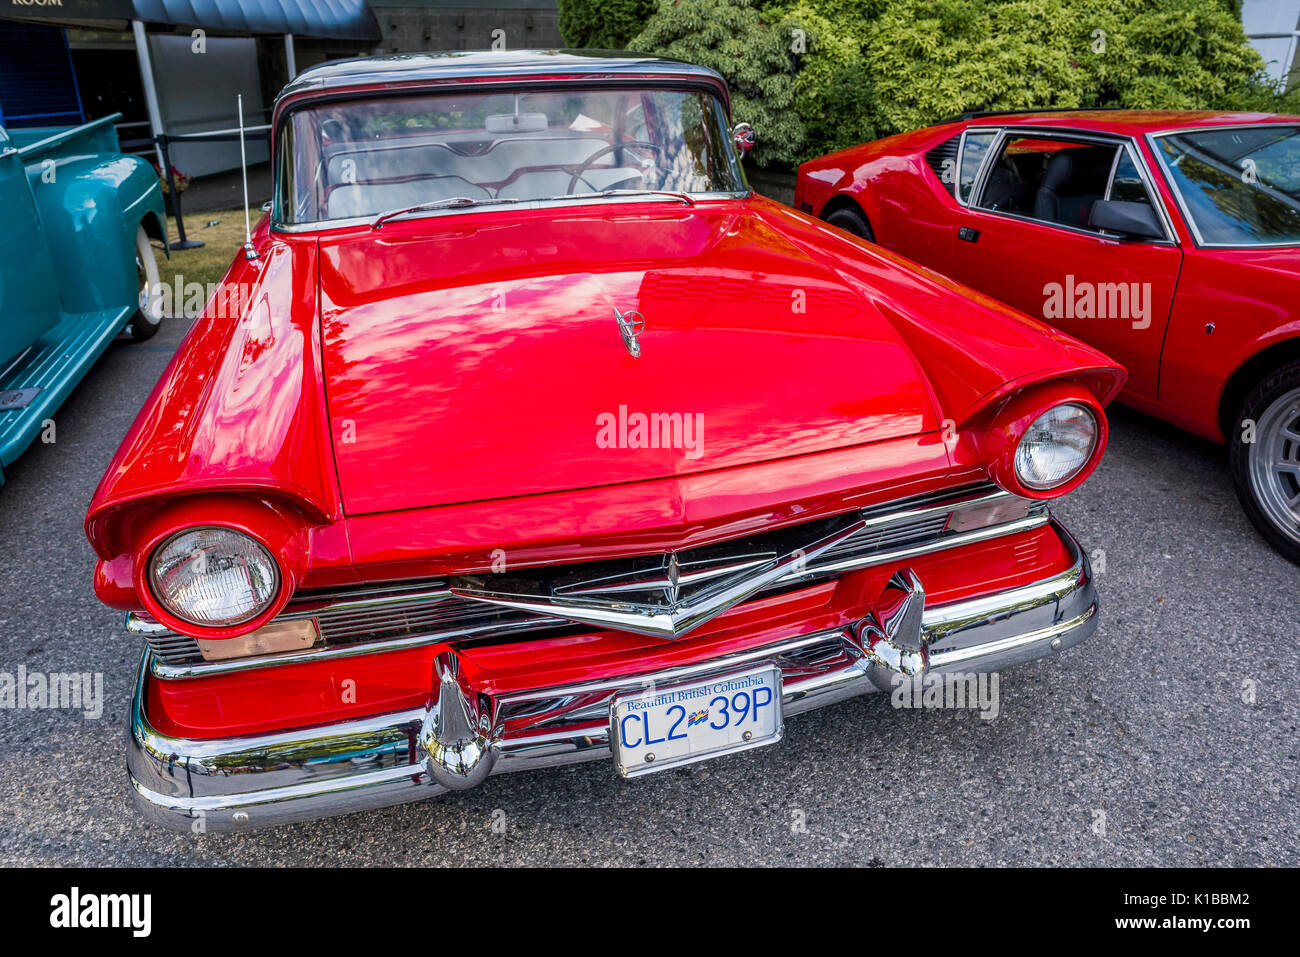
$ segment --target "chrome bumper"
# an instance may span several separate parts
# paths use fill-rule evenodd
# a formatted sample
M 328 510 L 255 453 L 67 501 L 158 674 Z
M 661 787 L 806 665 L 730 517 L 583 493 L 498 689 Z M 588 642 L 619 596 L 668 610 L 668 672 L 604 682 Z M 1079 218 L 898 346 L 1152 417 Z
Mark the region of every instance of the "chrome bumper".
M 467 685 L 453 649 L 437 657 L 438 682 L 428 707 L 281 733 L 217 740 L 178 739 L 159 734 L 149 723 L 144 707 L 146 683 L 152 680 L 148 651 L 143 658 L 134 696 L 128 765 L 135 803 L 149 819 L 179 830 L 228 831 L 390 806 L 478 784 L 490 774 L 554 766 L 610 757 L 610 700 L 616 695 L 727 671 L 758 662 L 772 662 L 781 669 L 784 714 L 791 715 L 885 688 L 891 665 L 857 625 L 813 633 L 670 670 L 491 697 Z M 1096 629 L 1097 600 L 1087 557 L 1060 525 L 1054 527 L 1074 552 L 1073 568 L 1043 581 L 976 599 L 926 608 L 919 624 L 925 648 L 919 668 L 926 673 L 989 672 L 1046 656 L 1085 641 Z

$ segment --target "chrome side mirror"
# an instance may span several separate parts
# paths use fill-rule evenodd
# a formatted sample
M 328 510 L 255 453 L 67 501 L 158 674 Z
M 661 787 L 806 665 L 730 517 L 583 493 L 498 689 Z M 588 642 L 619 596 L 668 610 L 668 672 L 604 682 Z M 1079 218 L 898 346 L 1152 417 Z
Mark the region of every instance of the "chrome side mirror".
M 753 128 L 749 123 L 737 123 L 733 128 L 732 135 L 741 159 L 755 146 L 755 133 Z

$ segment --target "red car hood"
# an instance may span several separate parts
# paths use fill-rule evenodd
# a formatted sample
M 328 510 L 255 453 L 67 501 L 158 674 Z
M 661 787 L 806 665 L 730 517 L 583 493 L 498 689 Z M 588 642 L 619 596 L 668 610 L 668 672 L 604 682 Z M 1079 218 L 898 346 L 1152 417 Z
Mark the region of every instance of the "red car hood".
M 322 237 L 319 259 L 324 372 L 337 468 L 345 511 L 360 514 L 623 483 L 720 469 L 937 430 L 938 418 L 922 373 L 893 326 L 827 268 L 740 204 L 682 207 L 657 204 L 632 207 L 490 213 L 459 220 L 392 222 L 379 231 Z M 614 310 L 637 310 L 645 319 L 639 359 L 629 354 Z

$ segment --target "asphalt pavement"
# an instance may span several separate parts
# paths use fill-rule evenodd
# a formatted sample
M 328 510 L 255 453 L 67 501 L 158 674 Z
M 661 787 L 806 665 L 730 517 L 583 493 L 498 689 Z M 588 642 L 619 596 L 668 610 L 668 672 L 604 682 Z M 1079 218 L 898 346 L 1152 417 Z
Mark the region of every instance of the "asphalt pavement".
M 185 320 L 169 320 L 152 342 L 115 345 L 57 415 L 54 443 L 38 443 L 7 472 L 0 503 L 0 672 L 90 672 L 104 675 L 104 709 L 99 719 L 68 711 L 0 708 L 0 863 L 123 865 L 835 864 L 1300 865 L 1300 627 L 1297 623 L 1300 569 L 1273 553 L 1237 507 L 1221 449 L 1125 410 L 1113 410 L 1110 452 L 1096 476 L 1054 509 L 1095 558 L 1103 604 L 1097 636 L 1063 656 L 1002 673 L 998 717 L 986 722 L 974 711 L 893 709 L 886 695 L 871 695 L 790 719 L 781 744 L 631 781 L 620 780 L 606 762 L 492 778 L 477 790 L 380 811 L 235 835 L 177 834 L 142 823 L 130 805 L 124 761 L 127 714 L 141 647 L 90 591 L 93 556 L 80 524 L 98 478 L 184 331 Z

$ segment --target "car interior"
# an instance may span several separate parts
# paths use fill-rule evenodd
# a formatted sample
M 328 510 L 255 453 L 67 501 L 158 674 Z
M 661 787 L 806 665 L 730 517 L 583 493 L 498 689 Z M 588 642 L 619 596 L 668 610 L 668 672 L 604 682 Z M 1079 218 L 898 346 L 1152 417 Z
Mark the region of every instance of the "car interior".
M 1022 138 L 1011 138 L 993 166 L 979 205 L 989 209 L 1016 213 L 1042 221 L 1089 229 L 1089 216 L 1094 202 L 1105 198 L 1118 147 L 1109 145 L 1079 144 L 1055 140 Z
M 403 143 L 348 144 L 326 153 L 324 184 L 327 217 L 333 219 L 370 215 L 374 212 L 455 197 L 475 199 L 510 198 L 523 199 L 565 195 L 619 188 L 643 188 L 645 161 L 654 151 L 629 147 L 609 152 L 609 140 L 577 131 L 548 131 L 488 138 L 475 131 L 424 137 Z

